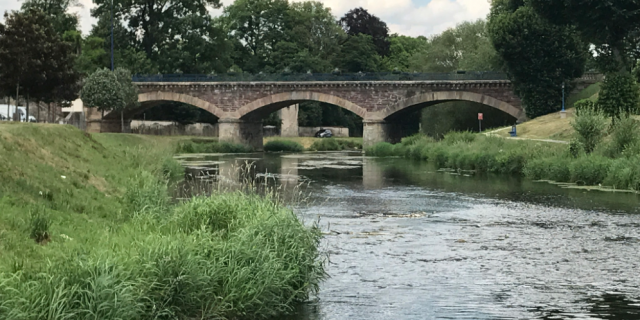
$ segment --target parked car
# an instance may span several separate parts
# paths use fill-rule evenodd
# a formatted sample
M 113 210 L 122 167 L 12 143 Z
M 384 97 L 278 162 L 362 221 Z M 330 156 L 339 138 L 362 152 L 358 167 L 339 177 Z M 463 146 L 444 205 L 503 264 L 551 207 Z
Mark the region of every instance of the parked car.
M 319 131 L 315 133 L 315 137 L 320 138 L 331 138 L 333 135 L 331 130 L 327 129 L 320 129 Z

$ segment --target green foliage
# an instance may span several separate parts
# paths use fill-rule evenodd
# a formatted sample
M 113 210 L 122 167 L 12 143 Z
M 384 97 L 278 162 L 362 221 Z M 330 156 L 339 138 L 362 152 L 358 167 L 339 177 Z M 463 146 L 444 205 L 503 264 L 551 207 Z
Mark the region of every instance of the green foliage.
M 599 96 L 597 105 L 606 115 L 614 118 L 619 118 L 623 115 L 635 114 L 637 112 L 640 101 L 640 89 L 638 85 L 631 75 L 626 73 L 607 74 Z
M 594 51 L 591 55 L 596 57 L 599 70 L 604 73 L 613 72 L 628 72 L 637 60 L 637 51 L 638 31 L 640 31 L 640 12 L 634 9 L 639 5 L 636 0 L 601 1 L 579 0 L 552 1 L 547 0 L 530 0 L 528 3 L 535 8 L 536 12 L 552 23 L 563 26 L 569 25 L 579 32 L 585 43 L 593 43 Z
M 331 151 L 354 150 L 358 150 L 362 149 L 362 144 L 358 141 L 350 139 L 328 138 L 324 138 L 314 142 L 309 149 L 313 151 Z
M 608 150 L 608 156 L 616 158 L 621 155 L 626 151 L 640 142 L 640 127 L 637 121 L 630 117 L 624 117 L 617 121 L 613 127 L 613 131 L 611 135 L 611 141 Z
M 552 24 L 543 18 L 531 7 L 523 1 L 515 0 L 493 1 L 488 26 L 490 38 L 499 55 L 504 62 L 504 66 L 514 85 L 516 92 L 523 100 L 528 117 L 533 118 L 557 111 L 561 101 L 562 84 L 567 83 L 583 74 L 588 49 L 586 44 L 582 41 L 578 32 L 573 27 Z
M 78 130 L 67 126 L 45 127 L 18 124 L 0 127 L 0 148 L 4 161 L 0 162 L 0 193 L 7 195 L 0 198 L 0 227 L 3 231 L 0 246 L 0 318 L 5 319 L 208 319 L 273 318 L 291 312 L 296 304 L 318 289 L 318 284 L 325 276 L 322 254 L 318 249 L 321 234 L 318 228 L 305 226 L 292 211 L 283 207 L 271 198 L 237 193 L 219 194 L 173 203 L 167 194 L 167 182 L 161 177 L 162 159 L 170 155 L 162 140 L 126 135 L 85 135 Z M 39 244 L 28 237 L 34 225 L 38 236 L 48 235 L 48 241 Z M 11 148 L 16 142 L 22 149 Z M 32 216 L 24 213 L 34 208 Z M 77 205 L 85 205 L 81 212 Z
M 390 44 L 387 24 L 374 15 L 370 14 L 366 9 L 361 7 L 350 10 L 338 21 L 344 30 L 349 36 L 354 37 L 361 35 L 366 35 L 371 38 L 376 50 L 377 54 L 383 57 L 389 55 Z
M 583 185 L 597 185 L 604 181 L 607 176 L 610 164 L 610 160 L 604 157 L 597 155 L 590 155 L 578 158 L 570 163 L 571 181 Z
M 453 131 L 446 134 L 444 136 L 443 142 L 444 142 L 451 145 L 458 143 L 472 143 L 470 142 L 476 141 L 475 140 L 477 136 L 476 134 L 468 131 L 462 132 L 457 132 Z
M 442 33 L 431 38 L 424 49 L 415 53 L 409 60 L 409 71 L 434 72 L 452 72 L 460 70 L 471 71 L 499 71 L 501 67 L 501 61 L 489 38 L 487 31 L 487 23 L 483 20 L 478 20 L 474 22 L 464 22 L 451 29 L 446 30 Z
M 122 109 L 126 109 L 135 108 L 139 106 L 138 99 L 138 91 L 137 86 L 134 85 L 132 81 L 132 77 L 131 73 L 127 70 L 123 68 L 117 68 L 113 70 L 121 90 L 123 94 L 124 102 Z
M 216 141 L 208 142 L 198 142 L 188 141 L 179 143 L 175 153 L 248 153 L 253 152 L 253 149 L 249 146 L 227 142 L 220 142 Z
M 35 9 L 43 12 L 51 23 L 53 28 L 60 37 L 68 31 L 77 31 L 79 23 L 79 17 L 75 14 L 71 13 L 69 10 L 73 8 L 77 8 L 82 6 L 78 0 L 27 0 L 22 3 L 21 10 L 26 11 Z
M 398 156 L 395 151 L 396 147 L 392 144 L 386 142 L 382 142 L 374 145 L 365 149 L 365 151 L 366 155 L 370 156 L 381 157 L 385 157 Z
M 380 63 L 380 57 L 376 51 L 376 47 L 371 36 L 363 34 L 357 34 L 359 35 L 349 36 L 345 42 L 341 45 L 340 52 L 336 58 L 335 65 L 343 71 L 348 72 L 372 72 L 377 71 Z
M 30 238 L 35 240 L 38 244 L 50 239 L 50 231 L 51 221 L 45 208 L 40 206 L 39 206 L 31 211 L 29 225 L 30 223 Z
M 598 110 L 590 108 L 581 108 L 576 110 L 576 116 L 571 123 L 572 126 L 576 132 L 578 141 L 586 153 L 589 154 L 593 152 L 597 145 L 604 139 L 607 122 L 603 114 Z
M 0 90 L 6 95 L 23 95 L 40 101 L 53 102 L 71 101 L 77 99 L 79 76 L 74 70 L 74 62 L 73 45 L 61 40 L 61 34 L 57 34 L 45 13 L 35 8 L 31 7 L 22 12 L 5 13 L 5 25 L 0 28 L 0 82 Z
M 125 93 L 122 89 L 117 77 L 116 74 L 105 68 L 93 73 L 86 79 L 81 93 L 81 98 L 85 106 L 94 107 L 101 111 L 116 110 L 121 110 L 126 106 Z
M 574 105 L 575 109 L 579 112 L 583 110 L 595 110 L 597 109 L 597 105 L 594 101 L 587 99 L 577 101 Z
M 275 140 L 267 142 L 264 146 L 264 150 L 270 152 L 302 152 L 304 149 L 304 147 L 298 143 L 293 141 L 283 140 Z

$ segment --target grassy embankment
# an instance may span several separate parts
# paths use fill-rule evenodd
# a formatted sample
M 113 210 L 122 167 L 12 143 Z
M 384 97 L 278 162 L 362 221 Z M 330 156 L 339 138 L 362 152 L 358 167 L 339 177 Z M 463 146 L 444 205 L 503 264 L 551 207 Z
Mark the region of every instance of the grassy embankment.
M 314 151 L 330 151 L 353 150 L 362 149 L 362 138 L 325 138 L 303 137 L 269 137 L 264 139 L 265 145 L 265 151 L 267 145 L 277 142 L 280 143 L 285 140 L 288 145 L 294 143 L 300 146 L 305 150 Z M 274 151 L 291 151 L 289 150 L 271 150 Z M 300 148 L 296 146 L 295 149 Z
M 244 319 L 265 318 L 290 311 L 294 302 L 306 299 L 309 292 L 315 290 L 324 273 L 317 248 L 320 235 L 317 229 L 305 227 L 292 212 L 263 197 L 238 193 L 222 194 L 175 204 L 169 200 L 167 189 L 170 180 L 181 176 L 183 169 L 171 157 L 176 145 L 165 138 L 116 134 L 87 135 L 69 126 L 21 124 L 0 124 L 0 293 L 0 319 Z
M 415 136 L 403 139 L 402 143 L 395 145 L 380 143 L 366 150 L 366 155 L 377 156 L 400 156 L 423 161 L 433 161 L 438 167 L 456 170 L 472 170 L 478 172 L 490 172 L 520 175 L 535 180 L 544 180 L 562 183 L 572 183 L 589 186 L 598 186 L 605 190 L 631 190 L 640 191 L 640 142 L 638 138 L 640 133 L 636 124 L 635 128 L 616 128 L 596 146 L 595 150 L 589 154 L 577 149 L 575 145 L 523 140 L 514 140 L 465 132 L 454 132 L 447 134 L 443 140 L 437 141 L 424 136 Z
M 586 99 L 593 101 L 597 100 L 601 85 L 600 83 L 596 83 L 576 94 L 568 97 L 566 104 L 567 108 L 566 112 L 567 118 L 561 119 L 559 112 L 539 117 L 525 123 L 518 125 L 517 129 L 518 137 L 526 139 L 544 139 L 564 141 L 570 141 L 574 136 L 574 131 L 570 124 L 575 115 L 575 111 L 574 107 L 575 103 L 581 100 Z M 485 133 L 505 137 L 509 137 L 509 133 L 511 126 L 494 130 Z

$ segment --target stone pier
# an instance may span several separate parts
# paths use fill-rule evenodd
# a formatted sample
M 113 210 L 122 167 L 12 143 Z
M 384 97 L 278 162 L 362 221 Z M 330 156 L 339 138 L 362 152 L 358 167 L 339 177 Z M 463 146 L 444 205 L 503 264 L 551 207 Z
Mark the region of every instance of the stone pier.
M 226 119 L 220 119 L 218 124 L 219 136 L 219 141 L 221 141 L 249 145 L 257 151 L 263 151 L 262 121 L 255 121 L 236 119 Z
M 299 105 L 295 104 L 284 108 L 279 111 L 279 115 L 282 122 L 281 125 L 281 137 L 299 137 L 299 128 L 298 119 Z

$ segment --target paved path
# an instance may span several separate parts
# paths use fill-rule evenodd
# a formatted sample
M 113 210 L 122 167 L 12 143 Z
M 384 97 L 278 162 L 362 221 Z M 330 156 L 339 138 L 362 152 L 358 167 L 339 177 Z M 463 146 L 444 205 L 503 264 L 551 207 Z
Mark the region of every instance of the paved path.
M 507 128 L 502 128 L 495 130 L 482 133 L 488 136 L 493 136 L 500 137 L 506 139 L 519 140 L 523 140 L 536 141 L 552 143 L 564 144 L 568 144 L 571 143 L 567 141 L 548 139 L 535 139 L 531 138 L 513 137 L 507 137 L 495 135 L 499 132 L 508 130 L 512 129 L 509 127 L 505 127 Z

